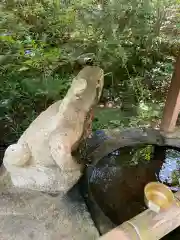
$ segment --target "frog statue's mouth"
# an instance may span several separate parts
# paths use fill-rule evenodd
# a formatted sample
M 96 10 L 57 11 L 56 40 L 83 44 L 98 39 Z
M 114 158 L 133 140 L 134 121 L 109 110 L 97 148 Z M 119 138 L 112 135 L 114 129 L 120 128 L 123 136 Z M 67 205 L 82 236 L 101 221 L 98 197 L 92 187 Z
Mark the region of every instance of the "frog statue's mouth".
M 111 130 L 100 130 L 95 132 L 92 138 L 86 139 L 86 154 L 84 157 L 87 164 L 83 178 L 80 184 L 80 188 L 96 226 L 101 234 L 103 234 L 140 213 L 146 208 L 144 200 L 144 188 L 146 184 L 152 181 L 157 181 L 162 182 L 170 187 L 174 192 L 180 189 L 179 187 L 180 169 L 180 143 L 178 135 L 176 138 L 166 137 L 157 130 L 151 129 L 128 129 L 121 131 L 117 129 Z

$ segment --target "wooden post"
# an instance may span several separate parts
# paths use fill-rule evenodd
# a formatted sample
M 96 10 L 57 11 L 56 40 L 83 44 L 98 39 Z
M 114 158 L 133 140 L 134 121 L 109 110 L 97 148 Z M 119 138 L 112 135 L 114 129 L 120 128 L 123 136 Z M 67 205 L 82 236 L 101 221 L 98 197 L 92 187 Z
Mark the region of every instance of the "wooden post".
M 175 194 L 176 198 L 176 200 L 172 207 L 165 211 L 157 214 L 149 209 L 146 210 L 138 215 L 132 219 L 124 223 L 118 227 L 114 229 L 100 238 L 100 240 L 109 240 L 113 239 L 114 240 L 118 239 L 127 240 L 158 240 L 160 239 L 179 226 L 180 226 L 180 192 L 179 192 Z
M 175 69 L 172 78 L 171 83 L 168 94 L 165 106 L 162 120 L 161 125 L 161 131 L 166 132 L 172 132 L 174 129 L 176 125 L 176 124 L 180 109 L 180 55 L 177 59 L 175 66 Z

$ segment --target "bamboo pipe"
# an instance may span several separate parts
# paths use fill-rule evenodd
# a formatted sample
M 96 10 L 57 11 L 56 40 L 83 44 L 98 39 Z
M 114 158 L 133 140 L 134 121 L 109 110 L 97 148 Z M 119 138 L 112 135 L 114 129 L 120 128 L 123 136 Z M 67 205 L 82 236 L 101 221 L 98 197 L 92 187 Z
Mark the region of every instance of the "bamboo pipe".
M 129 240 L 158 240 L 160 239 L 175 229 L 179 226 L 180 226 L 180 190 L 179 192 L 175 194 L 175 201 L 173 205 L 167 210 L 161 212 L 157 214 L 149 209 L 148 209 L 126 222 L 99 238 L 101 240 L 110 240 L 114 239 Z

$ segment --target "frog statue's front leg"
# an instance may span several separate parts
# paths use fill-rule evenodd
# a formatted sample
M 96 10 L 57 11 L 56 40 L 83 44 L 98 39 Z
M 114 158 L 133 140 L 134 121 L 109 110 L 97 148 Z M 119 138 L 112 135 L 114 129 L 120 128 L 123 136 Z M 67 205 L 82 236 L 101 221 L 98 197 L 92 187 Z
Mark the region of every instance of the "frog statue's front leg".
M 89 66 L 80 71 L 78 75 L 73 80 L 70 88 L 62 101 L 58 101 L 53 104 L 38 116 L 30 125 L 20 138 L 17 143 L 10 146 L 7 149 L 4 156 L 3 162 L 6 169 L 10 174 L 13 184 L 18 187 L 42 191 L 52 192 L 67 191 L 75 184 L 81 175 L 83 166 L 72 156 L 72 152 L 77 148 L 84 135 L 87 124 L 87 117 L 93 106 L 95 106 L 100 98 L 103 86 L 103 71 L 98 67 L 91 67 Z

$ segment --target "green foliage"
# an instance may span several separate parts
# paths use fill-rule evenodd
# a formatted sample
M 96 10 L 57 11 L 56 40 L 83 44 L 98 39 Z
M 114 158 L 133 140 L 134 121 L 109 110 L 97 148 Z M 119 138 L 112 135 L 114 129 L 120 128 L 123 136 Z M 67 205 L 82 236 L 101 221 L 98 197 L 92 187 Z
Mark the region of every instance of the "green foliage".
M 150 145 L 139 144 L 132 147 L 124 147 L 120 149 L 120 154 L 118 158 L 116 155 L 115 160 L 116 158 L 116 163 L 121 165 L 122 166 L 137 166 L 139 163 L 148 164 L 148 160 L 149 161 L 153 159 L 154 150 L 154 146 Z
M 180 25 L 179 16 L 179 1 L 155 0 L 114 0 L 102 1 L 86 0 L 80 1 L 40 0 L 36 1 L 30 0 L 5 0 L 0 3 L 0 66 L 1 82 L 4 83 L 1 89 L 0 105 L 1 127 L 6 134 L 1 136 L 12 140 L 17 138 L 37 114 L 55 100 L 64 96 L 74 72 L 74 65 L 78 56 L 85 53 L 95 53 L 95 63 L 101 66 L 106 71 L 104 96 L 107 91 L 112 100 L 118 97 L 122 102 L 122 108 L 136 106 L 138 113 L 139 119 L 146 119 L 159 114 L 153 113 L 152 99 L 162 102 L 168 87 L 172 72 L 172 64 L 180 46 L 177 37 Z M 111 120 L 110 126 L 115 126 L 123 124 L 121 120 Z M 148 110 L 142 111 L 137 107 L 140 104 L 148 105 Z M 96 128 L 104 124 L 96 123 Z
M 1 133 L 3 136 L 5 142 L 11 142 L 18 138 L 22 133 L 40 112 L 45 109 L 54 101 L 62 98 L 67 90 L 70 84 L 71 77 L 66 75 L 62 77 L 57 75 L 44 77 L 35 78 L 29 77 L 23 77 L 15 73 L 13 76 L 13 74 L 1 76 L 1 81 L 3 82 L 3 86 L 0 90 L 0 123 Z
M 172 173 L 172 185 L 176 185 L 175 186 L 180 184 L 179 182 L 180 176 L 180 174 L 178 170 L 174 170 Z
M 153 158 L 152 157 L 154 151 L 154 147 L 152 145 L 148 145 L 142 148 L 140 148 L 134 153 L 132 161 L 134 164 L 138 164 L 141 160 L 142 163 L 145 159 L 145 161 L 149 161 Z

